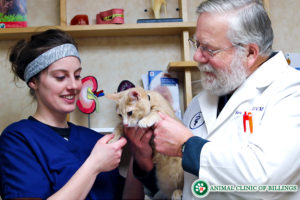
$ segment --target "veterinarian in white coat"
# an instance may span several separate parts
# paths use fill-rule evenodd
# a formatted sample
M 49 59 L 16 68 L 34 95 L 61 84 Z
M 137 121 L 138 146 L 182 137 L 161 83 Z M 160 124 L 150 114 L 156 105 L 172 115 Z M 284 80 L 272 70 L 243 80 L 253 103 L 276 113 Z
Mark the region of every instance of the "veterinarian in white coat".
M 172 156 L 182 156 L 182 162 L 185 173 L 183 199 L 189 200 L 194 198 L 191 187 L 193 182 L 198 179 L 204 180 L 211 185 L 229 185 L 238 186 L 239 191 L 225 192 L 210 192 L 205 198 L 210 199 L 300 199 L 300 194 L 297 190 L 300 182 L 300 72 L 289 67 L 282 52 L 272 53 L 273 33 L 269 19 L 261 4 L 253 0 L 209 0 L 202 3 L 198 9 L 199 16 L 197 26 L 195 45 L 197 49 L 193 59 L 198 62 L 201 73 L 201 81 L 203 89 L 191 102 L 184 116 L 185 127 L 166 116 L 162 114 L 162 120 L 156 124 L 154 132 L 156 149 L 165 154 Z M 276 191 L 245 192 L 241 189 L 244 185 L 267 186 L 276 185 Z M 288 187 L 294 192 L 286 192 Z
M 197 171 L 198 177 L 185 171 L 184 199 L 191 199 L 193 196 L 191 190 L 191 186 L 194 180 L 199 179 L 205 180 L 212 185 L 300 185 L 300 147 L 299 143 L 300 139 L 300 72 L 288 66 L 281 51 L 267 61 L 248 78 L 231 97 L 216 119 L 218 100 L 218 96 L 210 94 L 204 91 L 199 94 L 194 98 L 186 112 L 184 118 L 185 125 L 191 129 L 194 134 L 203 138 L 209 141 L 203 146 L 200 156 L 200 167 Z M 247 193 L 243 192 L 227 193 L 210 192 L 207 199 L 300 199 L 300 193 L 288 192 L 278 192 L 274 193 L 268 192 L 255 192 Z M 245 112 L 252 113 L 252 134 L 250 130 L 249 120 L 245 120 L 245 132 L 243 120 Z M 188 150 L 189 146 L 192 141 L 188 141 L 185 150 Z M 191 164 L 191 161 L 185 161 Z

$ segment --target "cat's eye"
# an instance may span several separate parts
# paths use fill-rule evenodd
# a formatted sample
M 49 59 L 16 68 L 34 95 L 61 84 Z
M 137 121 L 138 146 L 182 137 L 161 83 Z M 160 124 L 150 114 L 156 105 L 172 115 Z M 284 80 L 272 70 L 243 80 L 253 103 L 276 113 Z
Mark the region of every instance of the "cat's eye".
M 120 115 L 118 116 L 122 118 L 122 115 L 121 114 L 117 114 Z
M 131 116 L 132 115 L 132 111 L 130 111 L 126 113 L 128 114 L 126 115 Z

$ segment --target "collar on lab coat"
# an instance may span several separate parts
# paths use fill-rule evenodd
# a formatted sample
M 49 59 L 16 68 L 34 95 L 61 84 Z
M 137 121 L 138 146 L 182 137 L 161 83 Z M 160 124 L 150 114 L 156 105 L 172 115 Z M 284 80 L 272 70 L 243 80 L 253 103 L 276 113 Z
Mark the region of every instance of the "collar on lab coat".
M 255 97 L 260 93 L 274 81 L 288 66 L 284 55 L 281 51 L 261 65 L 257 70 L 250 75 L 247 79 L 233 94 L 217 118 L 216 119 L 218 100 L 218 96 L 211 94 L 206 91 L 201 91 L 198 100 L 202 114 L 206 124 L 208 136 L 225 121 L 229 117 L 233 114 L 238 106 L 246 101 Z

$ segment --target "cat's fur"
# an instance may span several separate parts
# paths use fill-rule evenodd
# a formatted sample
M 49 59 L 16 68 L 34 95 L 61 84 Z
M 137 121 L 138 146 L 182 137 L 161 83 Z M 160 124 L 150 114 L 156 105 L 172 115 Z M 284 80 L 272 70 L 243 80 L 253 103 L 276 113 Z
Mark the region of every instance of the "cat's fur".
M 119 139 L 123 133 L 123 124 L 129 126 L 150 127 L 160 120 L 159 112 L 164 113 L 175 119 L 179 121 L 176 117 L 174 111 L 168 101 L 161 95 L 157 92 L 153 91 L 146 91 L 140 87 L 136 87 L 118 93 L 105 95 L 106 97 L 115 101 L 117 105 L 117 113 L 121 116 L 123 121 L 116 127 L 114 132 L 115 136 L 114 140 Z M 169 199 L 181 199 L 183 184 L 183 170 L 181 164 L 181 157 L 171 157 L 163 155 L 157 152 L 153 146 L 153 162 L 155 163 L 156 167 L 157 184 L 160 190 L 159 195 L 155 197 L 160 199 L 164 198 Z

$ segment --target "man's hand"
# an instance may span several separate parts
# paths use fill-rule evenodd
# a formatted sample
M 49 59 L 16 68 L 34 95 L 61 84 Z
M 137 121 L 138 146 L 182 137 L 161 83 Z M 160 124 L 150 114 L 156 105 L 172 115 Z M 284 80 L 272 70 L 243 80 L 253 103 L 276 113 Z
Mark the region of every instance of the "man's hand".
M 191 137 L 193 136 L 193 133 L 181 123 L 172 118 L 165 114 L 161 113 L 159 113 L 161 120 L 154 125 L 154 142 L 156 150 L 159 152 L 169 156 L 177 156 L 181 157 L 182 155 L 181 148 L 183 144 L 184 143 Z
M 152 129 L 148 128 L 130 127 L 124 127 L 124 132 L 125 136 L 128 140 L 131 152 L 136 163 L 139 165 L 140 169 L 142 169 L 146 172 L 148 172 L 152 170 L 154 166 L 152 161 L 152 157 L 153 151 L 152 153 L 152 148 L 150 145 L 150 141 L 153 134 L 153 133 Z

